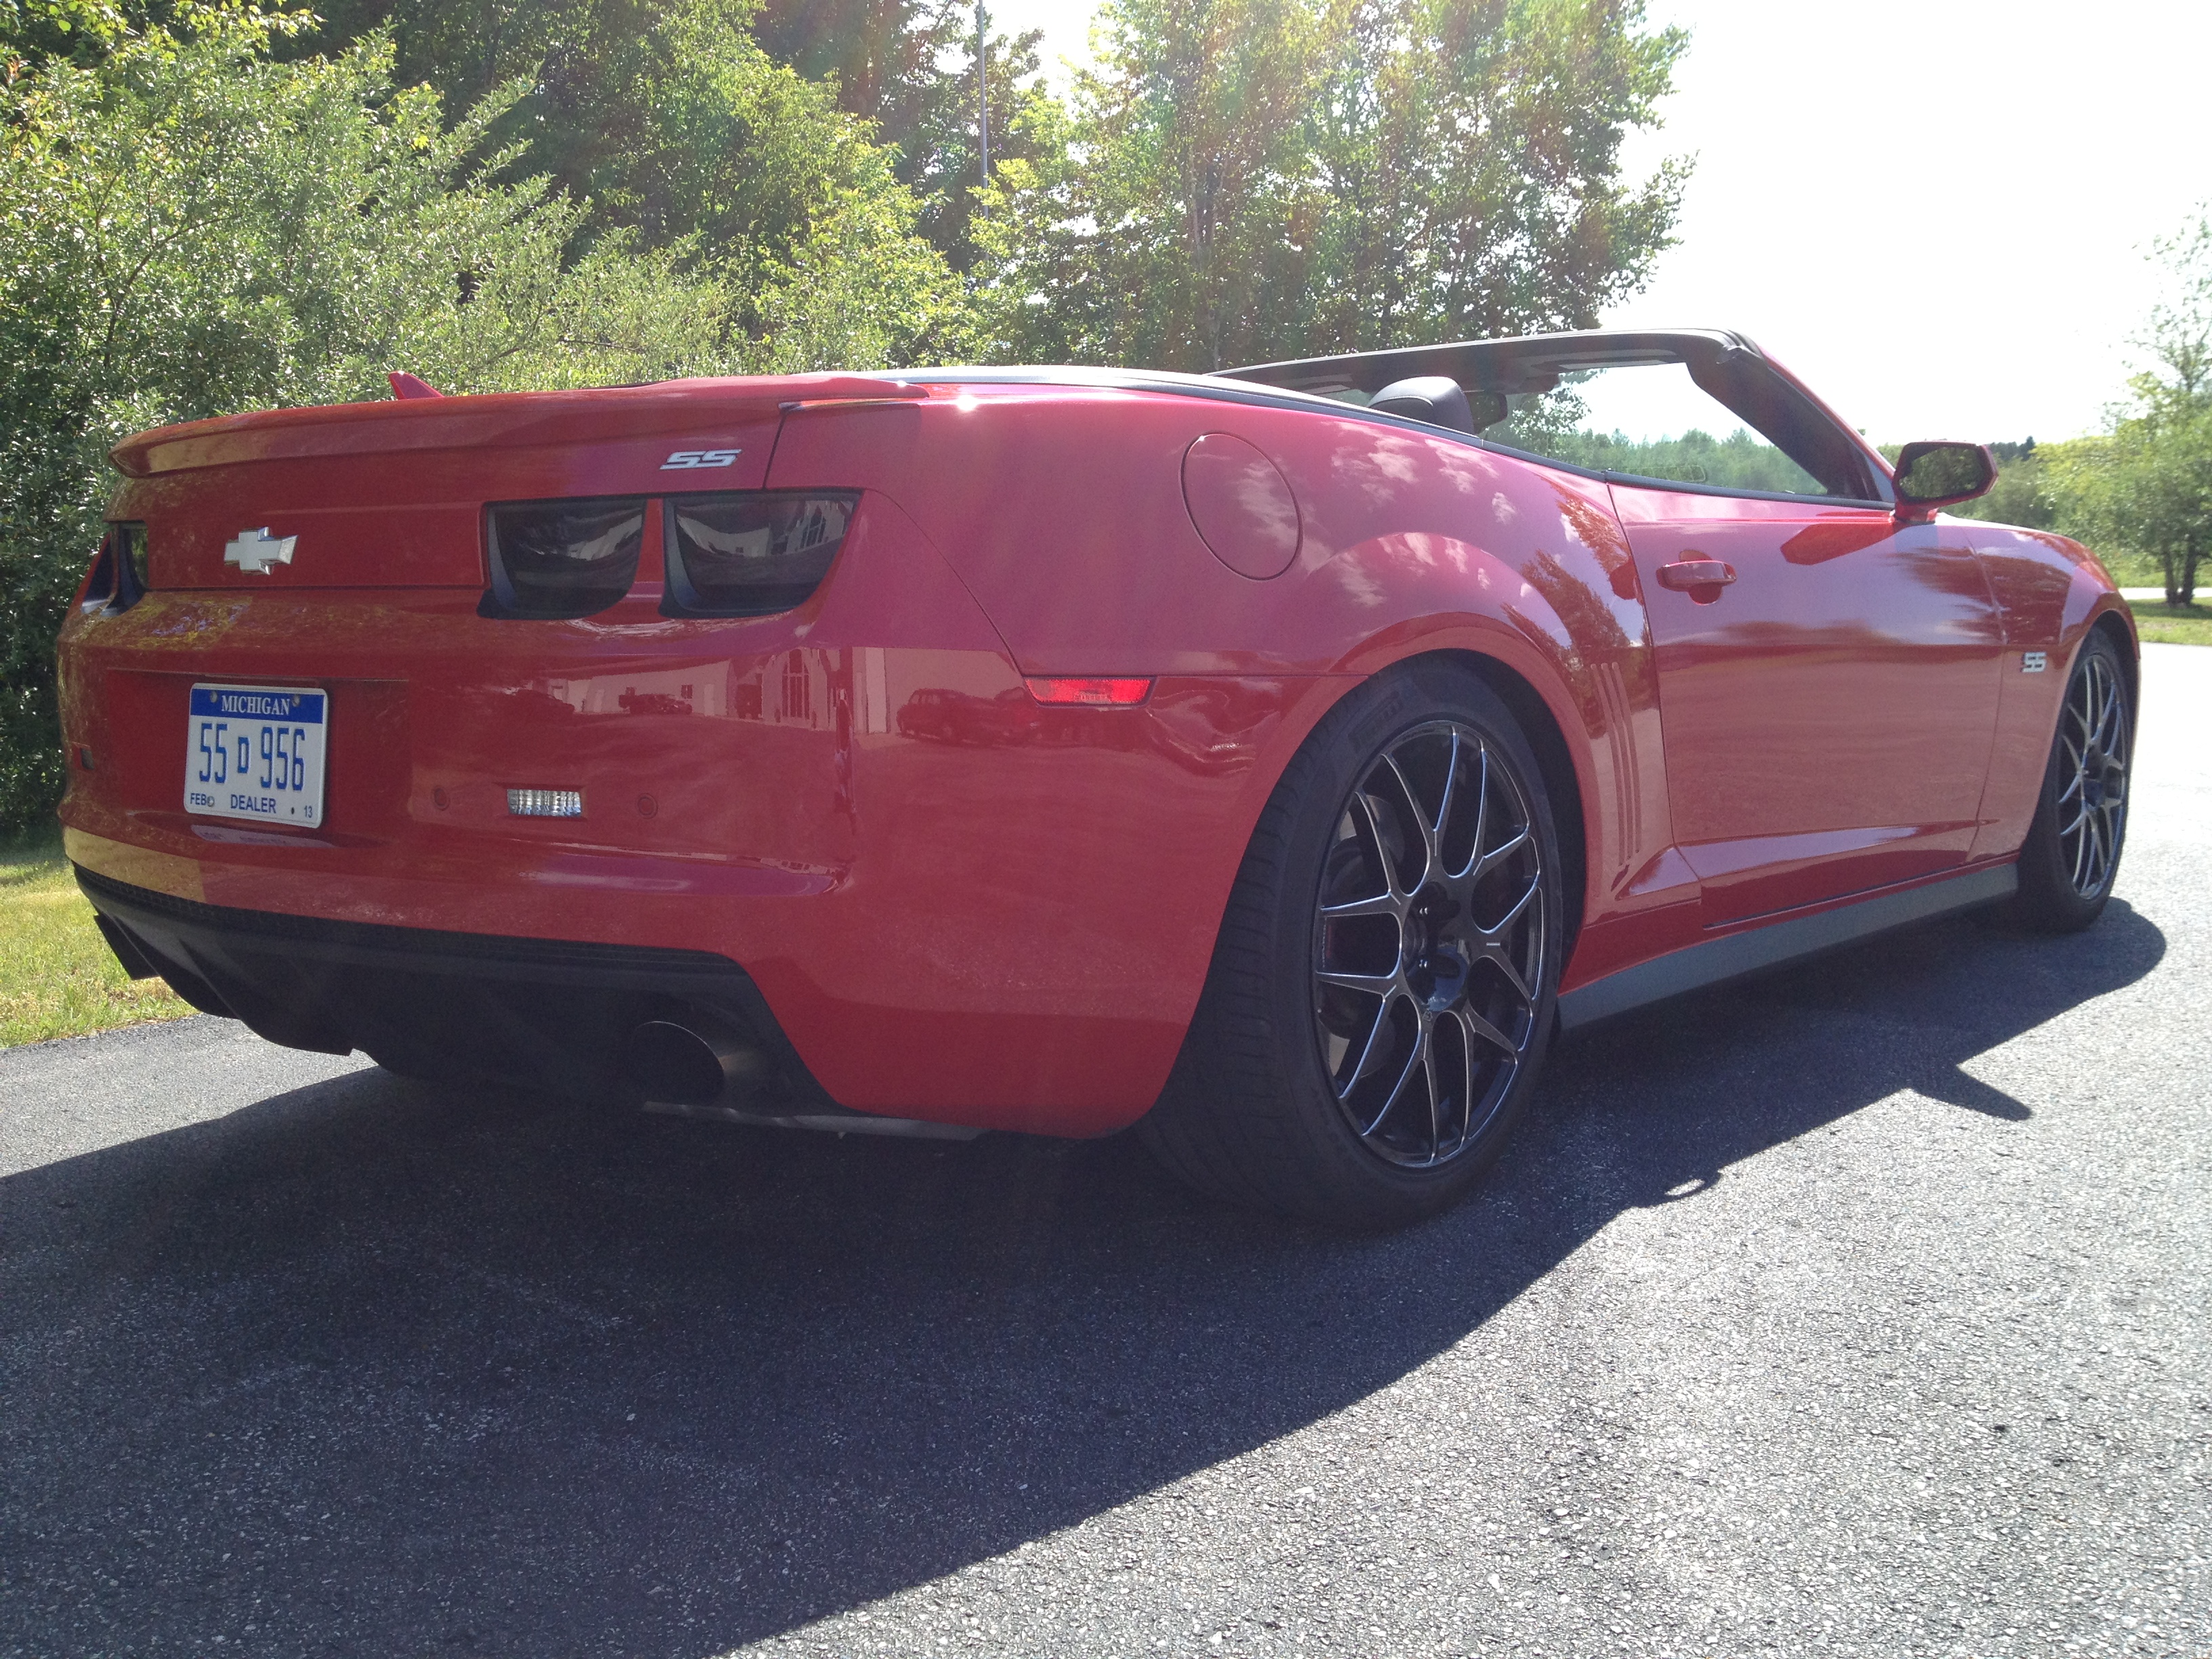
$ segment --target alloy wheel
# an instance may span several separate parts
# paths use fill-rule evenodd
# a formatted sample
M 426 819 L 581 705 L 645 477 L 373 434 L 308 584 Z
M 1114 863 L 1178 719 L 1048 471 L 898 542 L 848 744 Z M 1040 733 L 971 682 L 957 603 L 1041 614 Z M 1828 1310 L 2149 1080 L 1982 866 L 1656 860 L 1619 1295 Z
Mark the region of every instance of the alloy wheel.
M 2060 774 L 2065 781 L 2058 799 L 2060 858 L 2075 893 L 2084 899 L 2096 896 L 2109 880 L 2124 831 L 2126 806 L 2129 732 L 2124 696 L 2111 661 L 2100 652 L 2084 652 L 2068 691 L 2059 729 Z
M 1448 1163 L 1477 1145 L 1536 1042 L 1547 926 L 1542 852 L 1524 792 L 1504 754 L 1472 726 L 1444 719 L 1420 725 L 1392 740 L 1368 766 L 1345 801 L 1322 867 L 1312 945 L 1315 1030 L 1336 1105 L 1362 1144 L 1376 1156 L 1399 1166 L 1431 1167 Z

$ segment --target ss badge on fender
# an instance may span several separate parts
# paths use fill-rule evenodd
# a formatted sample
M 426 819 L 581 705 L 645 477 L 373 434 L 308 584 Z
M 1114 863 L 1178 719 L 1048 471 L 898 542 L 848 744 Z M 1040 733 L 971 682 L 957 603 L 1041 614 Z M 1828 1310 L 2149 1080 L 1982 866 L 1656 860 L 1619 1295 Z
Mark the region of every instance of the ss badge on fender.
M 659 471 L 719 468 L 730 466 L 742 452 L 733 448 L 723 450 L 681 451 L 672 453 L 662 465 Z

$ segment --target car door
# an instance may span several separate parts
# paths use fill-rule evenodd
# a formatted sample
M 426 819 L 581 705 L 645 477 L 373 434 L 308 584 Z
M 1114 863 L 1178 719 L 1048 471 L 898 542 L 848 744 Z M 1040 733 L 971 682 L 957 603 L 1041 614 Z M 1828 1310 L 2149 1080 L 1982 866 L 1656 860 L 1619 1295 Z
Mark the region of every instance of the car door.
M 1741 496 L 1614 480 L 1612 490 L 1646 597 L 1664 726 L 1670 805 L 1677 844 L 1698 879 L 1707 925 L 1744 919 L 1933 873 L 1964 861 L 1974 838 L 1996 716 L 2002 653 L 2002 625 L 1974 554 L 1957 526 L 1940 522 L 1899 526 L 1887 507 Z M 1730 580 L 1698 583 L 1708 563 L 1723 568 Z
M 1698 881 L 1705 925 L 1737 921 L 1933 873 L 1965 860 L 1975 834 L 1996 712 L 2004 633 L 1979 562 L 1955 525 L 1905 521 L 1891 509 L 1888 481 L 1834 417 L 1745 341 L 1679 337 L 1677 350 L 1632 341 L 1633 356 L 1609 362 L 1601 340 L 1572 360 L 1519 362 L 1504 388 L 1504 417 L 1485 436 L 1604 472 L 1632 553 L 1653 640 L 1674 842 Z

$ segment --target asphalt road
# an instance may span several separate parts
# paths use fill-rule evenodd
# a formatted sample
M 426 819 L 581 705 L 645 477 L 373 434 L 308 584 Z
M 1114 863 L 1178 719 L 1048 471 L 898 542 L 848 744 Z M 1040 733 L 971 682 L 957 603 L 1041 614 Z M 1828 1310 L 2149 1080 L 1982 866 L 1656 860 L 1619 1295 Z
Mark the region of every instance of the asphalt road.
M 1132 1145 L 842 1140 L 440 1097 L 362 1065 L 286 1053 L 209 1019 L 0 1054 L 0 1653 L 358 1655 L 1091 1654 L 2210 1654 L 2212 1064 L 2212 651 L 2151 647 L 2136 814 L 2118 900 L 2090 934 L 2051 942 L 1948 921 L 1641 1017 L 1562 1052 L 1540 1106 L 1485 1192 L 1455 1214 L 1398 1237 L 1346 1243 L 1206 1207 L 1168 1183 Z

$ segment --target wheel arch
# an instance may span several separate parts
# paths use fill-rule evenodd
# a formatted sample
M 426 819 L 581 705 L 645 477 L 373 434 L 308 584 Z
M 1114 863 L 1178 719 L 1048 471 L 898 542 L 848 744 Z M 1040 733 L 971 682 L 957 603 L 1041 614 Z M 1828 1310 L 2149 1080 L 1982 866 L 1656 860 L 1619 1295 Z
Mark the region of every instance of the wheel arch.
M 1361 678 L 1346 684 L 1330 708 L 1380 673 L 1425 662 L 1447 663 L 1471 671 L 1507 708 L 1529 741 L 1551 802 L 1560 844 L 1566 927 L 1561 961 L 1570 959 L 1584 917 L 1590 853 L 1583 781 L 1577 769 L 1565 733 L 1552 705 L 1529 678 L 1498 656 L 1473 647 L 1460 646 L 1412 653 L 1378 665 Z
M 1550 706 L 1531 682 L 1501 659 L 1474 651 L 1455 651 L 1444 654 L 1474 671 L 1513 714 L 1534 750 L 1553 805 L 1564 865 L 1562 885 L 1566 913 L 1562 963 L 1571 958 L 1583 919 L 1590 857 L 1583 787 L 1563 731 Z
M 2101 611 L 2094 619 L 2085 636 L 2100 633 L 2107 636 L 2119 657 L 2125 678 L 2130 721 L 2140 716 L 2140 653 L 2137 640 L 2119 607 L 2116 606 Z

